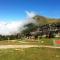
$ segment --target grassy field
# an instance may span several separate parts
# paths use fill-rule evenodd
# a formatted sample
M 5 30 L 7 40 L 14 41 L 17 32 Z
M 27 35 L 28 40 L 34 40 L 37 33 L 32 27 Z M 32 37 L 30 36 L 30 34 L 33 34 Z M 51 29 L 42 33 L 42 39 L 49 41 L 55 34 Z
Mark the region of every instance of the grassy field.
M 1 49 L 0 52 L 0 60 L 60 60 L 60 49 L 56 49 L 46 48 L 28 48 L 24 49 Z
M 53 48 L 55 49 L 51 48 L 41 48 L 43 47 L 39 48 L 40 47 L 34 48 L 35 47 L 31 48 L 22 48 L 16 49 L 18 48 L 10 49 L 0 49 L 0 60 L 60 60 L 60 49 Z M 53 42 L 53 40 L 59 40 L 60 38 L 51 38 L 49 39 L 45 38 L 41 38 L 43 39 L 35 40 L 12 40 L 6 41 L 8 40 L 2 41 L 0 41 L 0 45 L 54 45 Z
M 51 39 L 46 38 L 42 38 L 42 39 L 37 40 L 39 39 L 35 40 L 30 40 L 32 39 L 27 40 L 29 39 L 23 40 L 18 39 L 20 40 L 8 40 L 0 41 L 0 45 L 53 45 L 53 40 L 59 40 L 60 38 L 49 38 Z

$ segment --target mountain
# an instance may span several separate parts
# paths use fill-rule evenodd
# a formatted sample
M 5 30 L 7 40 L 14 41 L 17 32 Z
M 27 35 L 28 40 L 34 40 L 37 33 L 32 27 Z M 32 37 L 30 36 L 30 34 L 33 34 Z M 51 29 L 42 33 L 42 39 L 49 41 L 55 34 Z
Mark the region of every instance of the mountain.
M 34 17 L 32 18 L 36 20 L 38 24 L 43 24 L 41 25 L 45 24 L 49 24 L 56 23 L 60 23 L 60 19 L 57 19 L 49 18 L 42 16 L 37 15 Z

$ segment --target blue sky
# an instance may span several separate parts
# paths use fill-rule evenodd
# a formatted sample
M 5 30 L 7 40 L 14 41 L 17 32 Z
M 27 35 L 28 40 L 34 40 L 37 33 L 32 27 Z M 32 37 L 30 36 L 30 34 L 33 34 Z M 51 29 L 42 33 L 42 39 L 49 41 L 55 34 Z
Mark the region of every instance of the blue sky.
M 25 11 L 31 11 L 35 12 L 40 15 L 46 16 L 50 18 L 60 18 L 60 0 L 0 0 L 0 20 L 4 21 L 15 20 L 23 20 L 24 19 L 26 15 Z

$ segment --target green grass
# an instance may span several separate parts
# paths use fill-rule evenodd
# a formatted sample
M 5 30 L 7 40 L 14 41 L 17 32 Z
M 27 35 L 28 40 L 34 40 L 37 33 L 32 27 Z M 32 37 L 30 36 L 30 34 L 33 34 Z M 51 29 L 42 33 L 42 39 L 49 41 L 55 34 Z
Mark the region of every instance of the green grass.
M 53 45 L 53 40 L 57 40 L 60 39 L 60 38 L 49 38 L 51 39 L 45 38 L 40 39 L 38 40 L 39 39 L 33 40 L 30 39 L 29 41 L 28 39 L 24 40 L 11 40 L 7 41 L 9 40 L 0 41 L 0 45 Z
M 27 40 L 22 40 L 22 42 L 27 42 L 25 43 L 19 43 L 21 44 L 25 44 L 38 45 L 54 45 L 53 40 L 60 40 L 60 38 L 40 38 L 42 39 L 37 40 L 39 39 L 33 40 L 30 39 L 30 40 L 25 39 Z M 19 41 L 18 40 L 18 42 L 19 42 Z
M 8 40 L 10 41 L 6 40 L 2 40 L 1 42 L 0 40 L 0 45 L 18 45 L 19 44 L 17 40 Z
M 60 49 L 56 49 L 48 48 L 28 48 L 24 49 L 1 49 L 0 52 L 0 60 L 60 60 Z

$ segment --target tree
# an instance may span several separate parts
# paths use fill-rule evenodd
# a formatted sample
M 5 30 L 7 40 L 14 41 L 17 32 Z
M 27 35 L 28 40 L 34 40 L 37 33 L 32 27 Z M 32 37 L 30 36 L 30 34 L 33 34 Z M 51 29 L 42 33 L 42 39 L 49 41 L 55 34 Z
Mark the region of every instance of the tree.
M 28 34 L 33 31 L 37 29 L 39 27 L 35 24 L 31 23 L 26 25 L 23 27 L 28 27 L 26 29 L 21 32 L 26 35 L 27 34 Z

